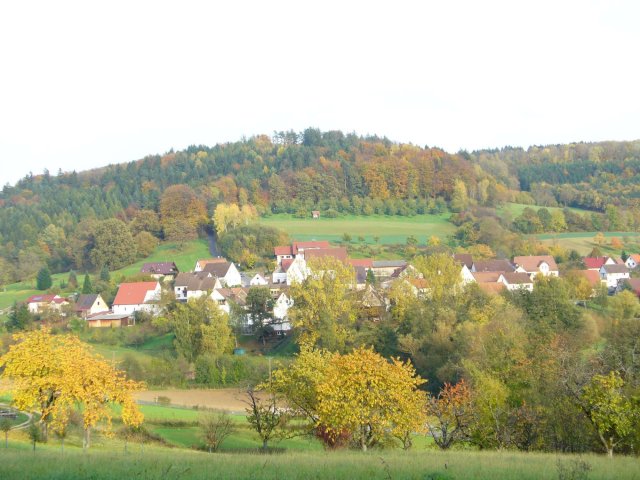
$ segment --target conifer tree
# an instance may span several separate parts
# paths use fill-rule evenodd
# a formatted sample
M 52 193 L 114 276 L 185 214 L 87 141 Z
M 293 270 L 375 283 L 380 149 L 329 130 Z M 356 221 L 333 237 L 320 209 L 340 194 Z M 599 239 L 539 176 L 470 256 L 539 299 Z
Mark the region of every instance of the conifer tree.
M 83 295 L 84 294 L 89 294 L 93 293 L 93 288 L 91 280 L 89 275 L 88 273 L 86 274 L 85 275 L 82 290 Z
M 37 275 L 36 288 L 39 290 L 45 290 L 49 289 L 52 285 L 51 274 L 47 266 L 43 266 L 39 271 Z

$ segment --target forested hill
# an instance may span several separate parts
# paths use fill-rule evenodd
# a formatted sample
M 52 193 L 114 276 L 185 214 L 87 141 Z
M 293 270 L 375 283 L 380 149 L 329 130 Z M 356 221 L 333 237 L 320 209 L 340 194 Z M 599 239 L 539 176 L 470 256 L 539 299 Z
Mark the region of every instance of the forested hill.
M 282 132 L 214 146 L 192 146 L 183 151 L 151 156 L 138 161 L 82 172 L 30 175 L 13 186 L 5 186 L 0 195 L 0 271 L 12 279 L 30 278 L 45 262 L 54 271 L 95 269 L 100 258 L 91 259 L 87 253 L 95 247 L 95 231 L 99 222 L 115 217 L 125 223 L 142 249 L 152 243 L 148 236 L 159 238 L 193 234 L 192 225 L 167 220 L 173 214 L 193 213 L 192 220 L 201 225 L 210 218 L 216 205 L 221 202 L 254 205 L 258 213 L 285 212 L 307 216 L 312 209 L 322 210 L 328 217 L 336 213 L 406 215 L 446 210 L 461 211 L 471 205 L 494 207 L 506 201 L 547 205 L 561 204 L 603 210 L 607 204 L 634 205 L 640 195 L 640 142 L 613 142 L 498 150 L 451 154 L 440 149 L 395 143 L 383 138 L 308 129 L 301 133 Z M 173 185 L 183 185 L 170 200 L 167 194 Z M 188 202 L 179 209 L 176 197 Z

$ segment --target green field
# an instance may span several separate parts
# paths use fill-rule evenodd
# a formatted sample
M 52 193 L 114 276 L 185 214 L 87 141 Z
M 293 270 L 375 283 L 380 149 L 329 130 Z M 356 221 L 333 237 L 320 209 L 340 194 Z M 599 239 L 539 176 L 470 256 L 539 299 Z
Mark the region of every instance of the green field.
M 122 269 L 111 272 L 112 278 L 116 279 L 137 274 L 144 263 L 151 262 L 174 261 L 180 271 L 189 271 L 193 269 L 197 260 L 201 258 L 208 258 L 210 254 L 207 240 L 201 239 L 180 244 L 174 243 L 166 243 L 158 246 L 152 255 Z M 0 294 L 0 311 L 8 308 L 16 301 L 24 301 L 30 296 L 41 292 L 35 289 L 36 281 L 35 279 L 7 285 Z M 60 282 L 68 280 L 68 273 L 52 274 L 53 286 L 59 286 Z M 81 284 L 84 275 L 77 272 L 78 280 Z
M 365 453 L 350 451 L 326 452 L 288 452 L 268 455 L 260 454 L 208 453 L 151 446 L 130 445 L 125 455 L 122 443 L 112 442 L 94 447 L 87 454 L 77 447 L 65 448 L 64 455 L 55 441 L 46 446 L 39 446 L 33 454 L 26 442 L 21 445 L 11 444 L 8 450 L 0 452 L 0 478 L 13 479 L 127 479 L 131 478 L 154 479 L 302 479 L 398 479 L 445 480 L 462 479 L 521 480 L 572 478 L 624 480 L 638 478 L 639 463 L 637 458 L 621 457 L 610 460 L 602 456 L 589 455 L 577 456 L 532 453 L 447 451 L 423 450 L 404 451 L 375 450 Z M 586 475 L 559 476 L 561 467 L 573 473 L 588 468 Z
M 558 245 L 569 250 L 573 249 L 582 255 L 587 255 L 593 248 L 598 247 L 604 254 L 620 256 L 621 251 L 612 249 L 609 243 L 610 239 L 615 237 L 621 240 L 627 253 L 637 253 L 640 242 L 640 233 L 636 232 L 603 232 L 603 235 L 608 239 L 607 243 L 599 245 L 593 240 L 598 232 L 570 232 L 568 233 L 543 234 L 535 235 L 539 240 L 548 245 Z
M 413 235 L 417 238 L 420 244 L 424 245 L 429 237 L 434 235 L 443 240 L 455 231 L 455 226 L 448 221 L 450 214 L 434 215 L 418 215 L 411 217 L 372 215 L 374 216 L 358 216 L 348 215 L 335 218 L 305 219 L 294 218 L 290 215 L 280 214 L 261 218 L 259 222 L 265 225 L 278 228 L 288 233 L 292 240 L 326 240 L 334 242 L 341 241 L 344 233 L 349 234 L 352 238 L 352 242 L 358 242 L 359 235 L 365 238 L 366 243 L 373 244 L 377 235 L 380 244 L 404 244 L 408 236 Z
M 541 208 L 546 208 L 550 213 L 557 210 L 561 211 L 564 210 L 564 207 L 545 207 L 538 205 L 532 205 L 513 203 L 506 203 L 498 208 L 497 209 L 497 213 L 500 214 L 507 212 L 514 218 L 522 214 L 525 208 L 530 208 L 536 211 Z M 580 214 L 589 214 L 592 212 L 584 209 L 569 207 L 568 210 Z

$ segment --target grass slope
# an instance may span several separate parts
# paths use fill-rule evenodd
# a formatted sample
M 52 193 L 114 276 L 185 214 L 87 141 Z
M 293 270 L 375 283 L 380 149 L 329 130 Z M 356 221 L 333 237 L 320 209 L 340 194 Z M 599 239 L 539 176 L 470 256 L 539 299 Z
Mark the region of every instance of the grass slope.
M 611 248 L 608 242 L 600 246 L 593 240 L 598 232 L 569 232 L 567 233 L 558 233 L 540 234 L 535 236 L 543 243 L 551 245 L 558 245 L 566 249 L 574 249 L 582 255 L 587 255 L 596 246 L 605 254 L 616 256 L 620 256 L 621 251 Z M 627 253 L 638 253 L 640 241 L 640 233 L 636 232 L 602 232 L 607 239 L 617 238 L 621 240 Z
M 455 231 L 455 226 L 448 221 L 450 214 L 436 215 L 417 215 L 412 217 L 390 216 L 360 216 L 348 215 L 335 218 L 305 219 L 294 218 L 290 215 L 279 214 L 262 218 L 258 221 L 265 225 L 278 228 L 288 233 L 293 240 L 319 240 L 340 241 L 344 233 L 350 234 L 354 242 L 359 236 L 363 236 L 368 244 L 375 244 L 374 236 L 379 237 L 379 242 L 383 244 L 404 244 L 408 236 L 413 235 L 417 237 L 420 243 L 424 244 L 429 237 L 435 235 L 443 239 Z
M 174 261 L 180 271 L 191 271 L 199 258 L 206 258 L 210 256 L 207 240 L 201 239 L 180 244 L 176 243 L 165 243 L 158 246 L 152 255 L 124 268 L 111 272 L 112 278 L 116 279 L 137 274 L 144 263 L 151 262 Z M 16 301 L 24 301 L 30 296 L 41 292 L 35 289 L 36 281 L 34 279 L 7 285 L 0 294 L 0 311 L 8 308 Z M 68 279 L 68 273 L 52 274 L 53 286 L 59 286 L 60 282 Z M 83 280 L 83 274 L 77 273 L 80 288 Z M 72 293 L 66 291 L 62 294 Z
M 102 447 L 95 447 L 83 454 L 80 448 L 65 448 L 64 457 L 57 445 L 39 446 L 35 454 L 29 451 L 29 444 L 17 445 L 12 443 L 8 450 L 0 452 L 0 478 L 43 479 L 121 479 L 125 478 L 164 479 L 254 478 L 261 479 L 429 479 L 551 480 L 559 478 L 558 463 L 575 472 L 577 463 L 584 462 L 590 469 L 588 477 L 574 476 L 564 478 L 615 479 L 623 480 L 637 478 L 638 462 L 637 458 L 621 457 L 610 460 L 602 456 L 586 455 L 582 457 L 550 454 L 503 452 L 430 451 L 416 450 L 407 452 L 376 450 L 364 454 L 360 452 L 289 452 L 269 455 L 251 454 L 208 453 L 148 446 L 130 445 L 128 454 L 123 453 L 123 446 L 114 442 Z
M 500 214 L 507 212 L 514 218 L 522 214 L 525 208 L 530 208 L 536 211 L 541 208 L 546 208 L 550 213 L 557 210 L 561 211 L 564 210 L 564 207 L 545 207 L 538 205 L 531 205 L 515 203 L 506 203 L 497 209 L 497 211 Z M 580 214 L 589 214 L 593 212 L 583 209 L 570 207 L 568 209 L 573 212 Z

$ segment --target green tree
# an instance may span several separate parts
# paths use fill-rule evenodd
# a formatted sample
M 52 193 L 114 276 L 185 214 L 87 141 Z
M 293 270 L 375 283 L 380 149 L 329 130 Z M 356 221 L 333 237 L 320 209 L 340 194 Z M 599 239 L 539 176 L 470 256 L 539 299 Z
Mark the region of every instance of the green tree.
M 84 277 L 82 292 L 84 294 L 89 294 L 93 293 L 93 286 L 90 277 L 88 273 L 86 273 Z
M 74 289 L 78 287 L 78 283 L 76 274 L 74 270 L 71 270 L 69 274 L 68 281 L 67 283 L 70 288 Z
M 110 280 L 110 275 L 109 268 L 106 264 L 101 268 L 99 279 L 104 282 L 109 282 Z
M 580 399 L 582 408 L 596 430 L 600 440 L 606 450 L 609 457 L 613 457 L 614 448 L 631 433 L 639 413 L 638 409 L 623 392 L 624 381 L 617 372 L 611 372 L 606 375 L 594 375 L 590 383 L 584 388 Z
M 226 412 L 219 412 L 217 413 L 211 413 L 202 415 L 199 419 L 199 425 L 203 432 L 203 438 L 208 448 L 210 453 L 218 451 L 223 441 L 228 437 L 233 434 L 236 430 L 234 422 L 230 415 Z
M 8 315 L 8 320 L 5 325 L 8 331 L 18 331 L 28 329 L 31 325 L 33 321 L 32 315 L 29 311 L 28 306 L 24 303 L 17 304 L 15 301 Z
M 264 286 L 260 287 L 254 287 L 249 290 L 246 300 L 247 313 L 252 321 L 255 334 L 265 344 L 266 337 L 269 327 L 267 325 L 272 316 L 274 302 L 269 287 Z
M 174 342 L 177 352 L 189 362 L 195 361 L 199 355 L 206 354 L 217 356 L 230 351 L 233 346 L 232 331 L 226 314 L 207 296 L 181 304 L 177 304 L 173 310 L 169 313 L 168 318 L 176 337 Z
M 286 410 L 278 407 L 276 401 L 276 397 L 272 394 L 267 401 L 259 398 L 256 392 L 252 387 L 247 390 L 248 403 L 249 407 L 245 409 L 247 413 L 247 419 L 251 427 L 255 430 L 262 441 L 262 448 L 265 452 L 268 448 L 268 443 L 273 439 L 282 436 L 289 419 L 289 415 Z
M 135 262 L 136 246 L 130 231 L 124 222 L 117 219 L 108 219 L 98 223 L 94 233 L 94 243 L 90 255 L 92 264 L 100 268 L 106 266 L 113 271 Z
M 45 290 L 49 289 L 52 285 L 52 281 L 51 274 L 47 266 L 43 266 L 38 272 L 36 281 L 37 289 L 40 290 Z
M 8 448 L 8 434 L 12 427 L 12 423 L 9 418 L 5 417 L 3 417 L 0 421 L 0 431 L 4 432 L 5 436 L 5 448 Z

